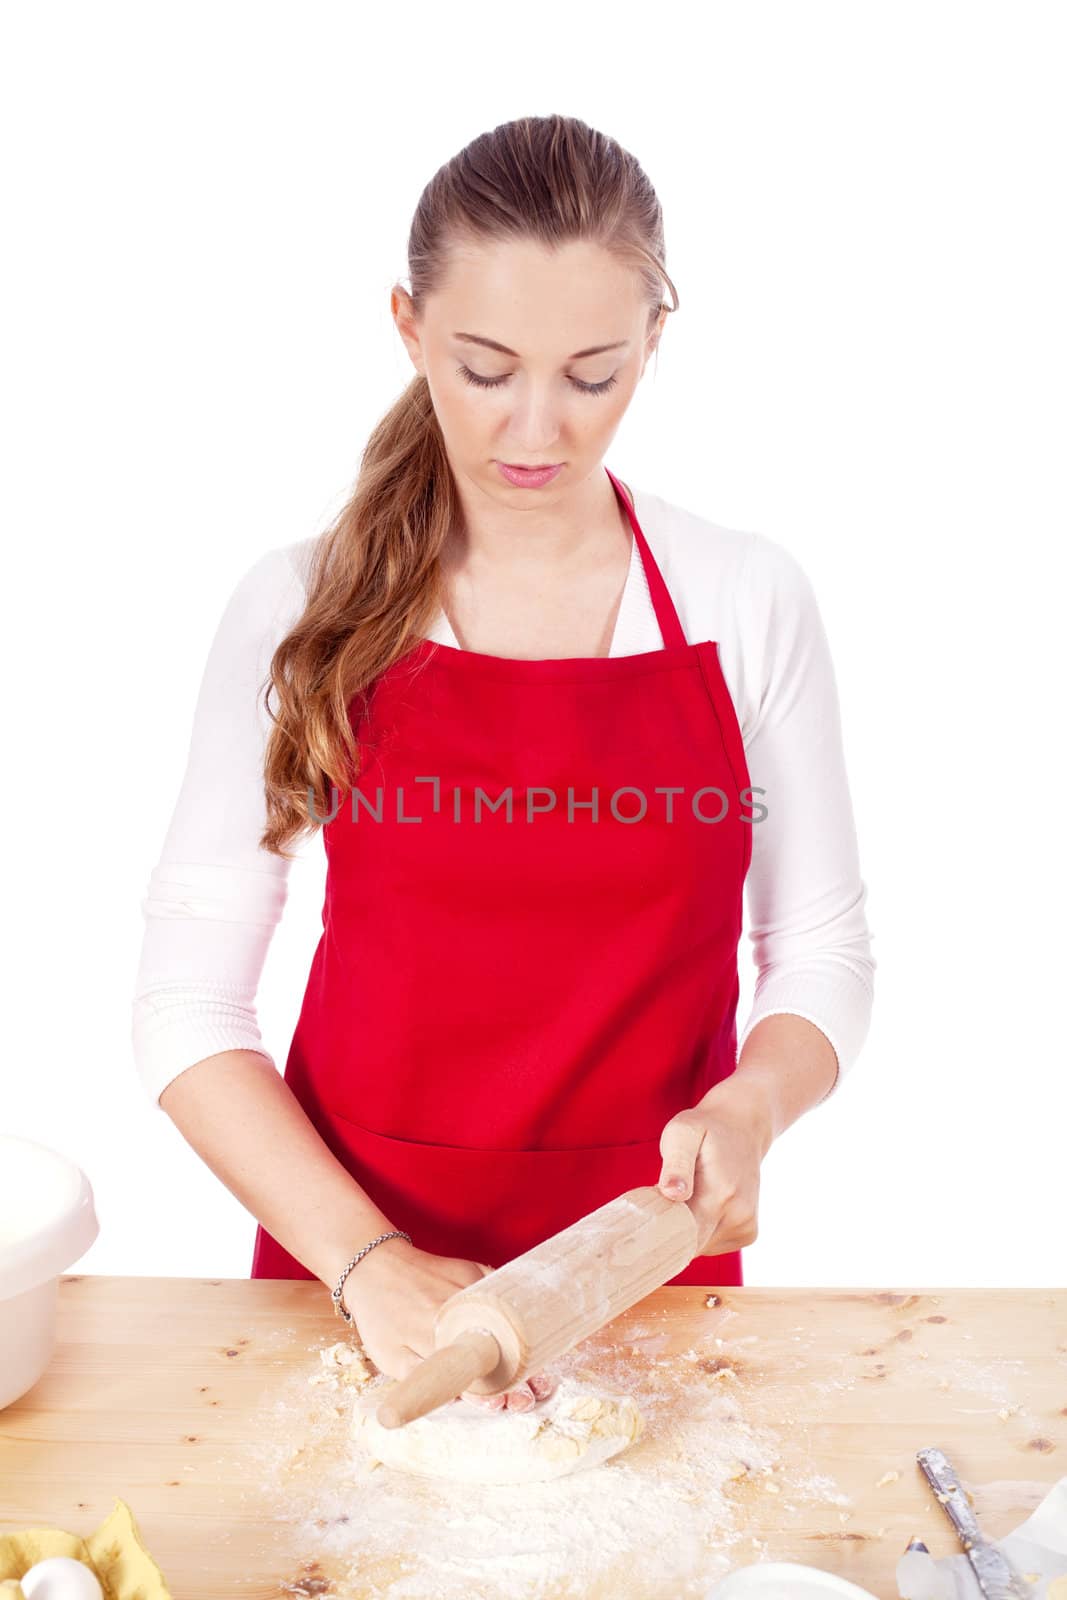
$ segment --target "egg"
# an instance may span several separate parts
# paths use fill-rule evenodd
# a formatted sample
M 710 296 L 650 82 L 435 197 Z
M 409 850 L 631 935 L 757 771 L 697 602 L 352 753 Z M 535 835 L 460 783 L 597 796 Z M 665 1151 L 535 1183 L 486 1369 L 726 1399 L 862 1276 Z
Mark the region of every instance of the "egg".
M 90 1568 L 76 1559 L 61 1556 L 48 1558 L 32 1567 L 20 1580 L 25 1600 L 104 1600 L 103 1591 L 97 1578 Z

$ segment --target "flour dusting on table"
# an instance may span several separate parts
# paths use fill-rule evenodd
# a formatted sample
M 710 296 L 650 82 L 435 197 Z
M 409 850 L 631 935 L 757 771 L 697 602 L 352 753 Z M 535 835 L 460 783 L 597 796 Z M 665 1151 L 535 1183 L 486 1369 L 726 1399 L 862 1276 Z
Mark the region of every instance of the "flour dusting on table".
M 817 1501 L 835 1525 L 849 1516 L 835 1508 L 853 1504 L 832 1478 L 815 1470 L 783 1416 L 781 1431 L 753 1424 L 746 1415 L 746 1377 L 711 1333 L 681 1354 L 662 1354 L 669 1336 L 661 1326 L 631 1323 L 612 1345 L 608 1329 L 550 1364 L 552 1374 L 634 1397 L 645 1421 L 641 1437 L 614 1460 L 560 1479 L 517 1485 L 472 1485 L 417 1478 L 371 1463 L 347 1430 L 356 1396 L 385 1381 L 363 1362 L 356 1341 L 308 1347 L 306 1361 L 285 1376 L 259 1415 L 260 1432 L 253 1470 L 257 1507 L 295 1574 L 302 1558 L 307 1577 L 282 1587 L 286 1593 L 382 1600 L 441 1600 L 461 1594 L 471 1600 L 589 1600 L 598 1595 L 638 1594 L 645 1600 L 700 1598 L 731 1568 L 767 1555 L 746 1508 L 773 1500 L 775 1522 L 785 1528 L 802 1504 Z

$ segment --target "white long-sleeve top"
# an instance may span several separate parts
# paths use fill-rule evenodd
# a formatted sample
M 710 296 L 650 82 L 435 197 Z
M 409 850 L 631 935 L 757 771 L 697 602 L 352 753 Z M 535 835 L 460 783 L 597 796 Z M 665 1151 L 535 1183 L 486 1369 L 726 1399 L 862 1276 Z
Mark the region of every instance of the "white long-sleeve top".
M 750 778 L 769 814 L 753 825 L 753 849 L 745 886 L 747 923 L 757 969 L 752 1008 L 738 1036 L 738 1055 L 759 1020 L 776 1012 L 803 1016 L 825 1033 L 838 1058 L 837 1088 L 861 1050 L 870 1025 L 874 970 L 831 655 L 812 587 L 797 559 L 766 535 L 728 529 L 631 485 L 636 515 L 666 583 L 689 643 L 713 639 L 739 721 Z M 260 701 L 274 649 L 303 611 L 313 537 L 268 551 L 243 575 L 226 604 L 208 655 L 195 709 L 185 774 L 159 858 L 141 905 L 145 927 L 133 1001 L 132 1038 L 136 1070 L 152 1103 L 175 1076 L 208 1056 L 230 1049 L 251 1049 L 276 1064 L 257 1023 L 256 994 L 270 941 L 286 902 L 289 862 L 258 845 L 266 820 L 262 763 L 271 723 Z M 664 648 L 639 551 L 634 540 L 610 654 L 620 656 Z M 427 637 L 459 647 L 443 610 Z

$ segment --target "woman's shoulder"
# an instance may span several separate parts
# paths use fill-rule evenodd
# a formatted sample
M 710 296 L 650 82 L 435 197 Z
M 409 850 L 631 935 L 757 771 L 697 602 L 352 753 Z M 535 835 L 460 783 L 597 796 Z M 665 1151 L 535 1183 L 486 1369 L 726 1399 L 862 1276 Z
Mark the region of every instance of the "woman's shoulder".
M 790 596 L 805 600 L 811 586 L 803 566 L 785 544 L 762 532 L 725 525 L 705 513 L 636 485 L 632 485 L 637 518 L 669 586 L 673 581 L 694 605 L 737 602 L 743 593 L 749 605 L 765 611 Z
M 266 549 L 232 581 L 218 619 L 212 651 L 213 660 L 220 662 L 225 673 L 260 672 L 263 664 L 299 618 L 306 605 L 309 560 L 315 537 Z
M 263 551 L 240 575 L 232 592 L 230 602 L 231 607 L 240 611 L 247 620 L 256 619 L 266 621 L 303 603 L 306 599 L 311 559 L 320 536 L 315 535 L 301 540 L 275 546 Z
M 766 623 L 785 608 L 806 608 L 813 602 L 810 581 L 800 561 L 784 543 L 760 531 L 729 526 L 698 510 L 650 490 L 630 480 L 629 484 L 638 521 L 664 577 L 683 609 L 693 614 L 693 620 L 725 630 L 737 623 L 739 610 L 748 614 L 750 627 L 758 616 Z M 322 535 L 316 534 L 268 549 L 248 569 L 238 585 L 242 611 L 276 627 L 298 616 L 306 602 L 311 564 Z
M 279 597 L 297 587 L 306 594 L 311 561 L 322 535 L 313 535 L 303 539 L 275 546 L 265 551 L 247 572 L 244 581 L 266 594 L 274 594 Z

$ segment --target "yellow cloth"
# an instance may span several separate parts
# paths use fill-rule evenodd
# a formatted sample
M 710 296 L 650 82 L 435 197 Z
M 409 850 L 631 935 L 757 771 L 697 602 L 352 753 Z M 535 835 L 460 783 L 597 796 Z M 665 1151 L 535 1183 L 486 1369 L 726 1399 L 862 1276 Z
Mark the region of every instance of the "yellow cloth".
M 85 1538 L 54 1528 L 34 1528 L 0 1536 L 0 1580 L 20 1579 L 36 1564 L 50 1557 L 67 1556 L 82 1562 L 92 1570 L 101 1584 L 106 1600 L 173 1600 L 163 1574 L 145 1547 L 129 1506 L 116 1497 L 114 1509 L 95 1531 Z M 0 1587 L 0 1600 L 5 1591 Z

